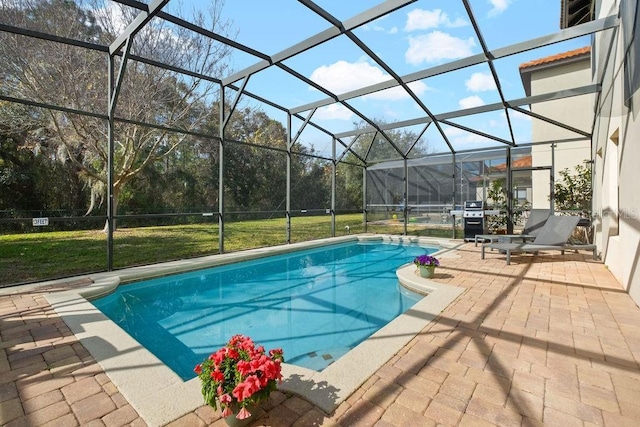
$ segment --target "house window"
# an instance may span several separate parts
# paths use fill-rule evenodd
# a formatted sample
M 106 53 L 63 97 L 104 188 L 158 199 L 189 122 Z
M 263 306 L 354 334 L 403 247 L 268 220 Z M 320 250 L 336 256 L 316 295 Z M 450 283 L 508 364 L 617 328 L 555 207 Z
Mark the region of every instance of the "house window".
M 516 198 L 519 203 L 527 200 L 527 189 L 525 188 L 516 188 L 515 195 Z

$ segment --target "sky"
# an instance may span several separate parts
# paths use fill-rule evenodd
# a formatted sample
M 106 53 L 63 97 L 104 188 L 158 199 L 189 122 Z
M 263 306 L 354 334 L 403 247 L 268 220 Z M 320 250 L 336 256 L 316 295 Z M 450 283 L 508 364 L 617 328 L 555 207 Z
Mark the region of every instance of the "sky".
M 461 0 L 419 0 L 352 31 L 363 42 L 398 75 L 404 76 L 481 53 L 482 47 Z M 299 2 L 292 0 L 227 0 L 222 10 L 222 16 L 230 21 L 237 42 L 270 55 L 274 55 L 331 27 L 329 23 Z M 393 78 L 347 36 L 343 35 L 282 62 L 287 66 L 338 95 Z M 470 5 L 487 47 L 491 50 L 560 31 L 560 0 L 470 0 Z M 488 65 L 484 63 L 413 82 L 408 86 L 432 114 L 445 113 L 501 101 Z M 294 108 L 327 98 L 325 94 L 278 68 L 272 66 L 250 77 L 245 89 L 288 108 Z M 425 110 L 402 88 L 395 88 L 348 100 L 349 104 L 362 113 L 380 122 L 389 123 L 425 117 Z M 518 68 L 522 63 L 589 45 L 590 37 L 583 37 L 493 61 L 506 100 L 524 98 L 525 94 Z M 310 119 L 334 133 L 351 131 L 361 118 L 342 105 L 334 104 L 317 110 Z M 505 113 L 498 111 L 451 120 L 457 123 L 507 140 L 511 139 Z M 352 1 L 317 0 L 316 4 L 347 25 L 349 19 L 377 5 L 381 1 L 365 0 Z M 463 150 L 504 145 L 499 142 L 443 124 L 443 129 L 456 150 Z M 330 154 L 332 138 L 306 127 L 299 140 L 324 154 Z M 531 141 L 531 118 L 518 113 L 509 113 L 517 144 Z M 433 152 L 449 152 L 448 148 L 435 126 L 429 126 L 423 137 Z M 236 50 L 232 57 L 233 71 L 239 71 L 257 63 L 260 59 Z M 243 97 L 241 103 L 262 108 L 272 117 L 286 124 L 286 114 Z M 293 119 L 293 135 L 297 132 L 303 120 Z M 403 128 L 420 134 L 425 125 Z M 204 2 L 192 0 L 186 5 L 200 7 Z M 171 1 L 165 10 L 171 12 L 173 7 L 179 7 Z

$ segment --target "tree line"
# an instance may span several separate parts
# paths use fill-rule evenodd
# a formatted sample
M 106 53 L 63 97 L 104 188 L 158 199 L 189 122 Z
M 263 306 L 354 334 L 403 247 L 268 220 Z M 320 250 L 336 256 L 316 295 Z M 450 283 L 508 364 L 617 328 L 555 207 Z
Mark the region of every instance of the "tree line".
M 104 117 L 110 92 L 108 86 L 108 54 L 92 46 L 108 46 L 139 11 L 116 3 L 107 10 L 99 0 L 7 0 L 0 3 L 0 23 L 85 42 L 88 48 L 5 32 L 0 33 L 0 93 L 8 97 L 32 101 L 28 104 L 0 100 L 0 210 L 5 216 L 20 216 L 20 212 L 62 212 L 66 215 L 104 215 L 106 210 L 108 146 L 108 123 Z M 224 75 L 230 68 L 231 51 L 229 47 L 162 20 L 154 20 L 132 39 L 131 58 L 126 64 L 116 108 L 115 138 L 113 187 L 114 203 L 118 214 L 180 212 L 207 210 L 217 211 L 220 151 L 218 142 L 221 92 L 217 82 L 188 76 L 154 65 L 154 61 L 211 76 Z M 278 211 L 285 209 L 287 158 L 287 129 L 254 106 L 243 106 L 232 113 L 225 131 L 224 153 L 225 207 L 226 211 Z M 331 161 L 317 157 L 313 148 L 296 142 L 291 159 L 292 209 L 329 208 L 331 201 Z M 338 208 L 353 210 L 362 207 L 362 168 L 356 165 L 361 161 L 350 153 L 339 166 L 336 179 Z M 196 13 L 188 20 L 208 30 L 230 38 L 234 35 L 233 23 L 224 19 L 222 0 L 212 0 L 208 13 Z M 398 155 L 378 136 L 359 141 L 352 147 L 355 151 L 375 153 L 369 159 Z M 416 139 L 412 132 L 392 132 L 398 146 L 407 147 Z M 56 105 L 67 110 L 40 108 L 39 104 Z M 117 55 L 114 69 L 119 70 L 122 59 Z M 72 111 L 90 112 L 94 115 L 76 114 Z M 367 149 L 372 144 L 380 147 L 376 150 Z

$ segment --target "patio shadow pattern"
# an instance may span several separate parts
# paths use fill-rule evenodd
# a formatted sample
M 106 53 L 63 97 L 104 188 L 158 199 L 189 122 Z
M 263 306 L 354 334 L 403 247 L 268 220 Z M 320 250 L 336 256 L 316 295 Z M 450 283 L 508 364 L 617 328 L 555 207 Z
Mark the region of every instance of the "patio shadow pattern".
M 471 242 L 460 247 L 439 267 L 433 280 L 466 289 L 441 314 L 329 415 L 300 397 L 276 391 L 263 407 L 267 412 L 255 425 L 278 426 L 336 425 L 353 426 L 401 426 L 470 425 L 477 426 L 572 425 L 638 426 L 640 421 L 640 310 L 602 263 L 591 259 L 591 252 L 519 257 L 506 266 L 503 254 L 491 253 L 482 261 L 478 249 Z M 0 290 L 0 424 L 9 426 L 38 425 L 146 425 L 140 416 L 46 302 L 45 293 L 88 284 L 84 281 L 71 281 L 58 289 L 30 286 Z M 192 413 L 177 415 L 171 426 L 225 425 L 219 413 L 203 405 Z

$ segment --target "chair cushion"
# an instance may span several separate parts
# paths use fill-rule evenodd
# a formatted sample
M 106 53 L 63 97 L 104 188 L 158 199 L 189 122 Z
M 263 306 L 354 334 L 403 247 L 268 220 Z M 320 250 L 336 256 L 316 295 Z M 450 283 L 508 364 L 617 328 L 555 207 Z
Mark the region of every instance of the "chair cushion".
M 577 225 L 581 217 L 575 216 L 550 216 L 538 235 L 532 243 L 535 245 L 560 246 L 566 244 L 571 234 Z
M 527 235 L 537 236 L 551 214 L 551 209 L 531 209 L 528 217 L 524 227 L 523 234 L 529 234 Z

